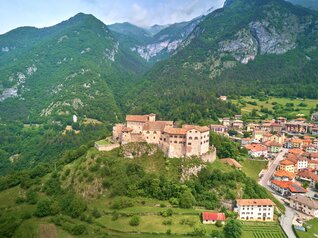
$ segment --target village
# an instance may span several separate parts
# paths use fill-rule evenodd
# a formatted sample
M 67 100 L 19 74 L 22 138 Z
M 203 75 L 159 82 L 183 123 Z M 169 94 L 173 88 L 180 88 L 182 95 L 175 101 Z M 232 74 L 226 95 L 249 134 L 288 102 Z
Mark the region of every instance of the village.
M 262 171 L 259 175 L 259 183 L 270 191 L 279 201 L 285 205 L 289 212 L 281 218 L 281 225 L 288 237 L 295 237 L 291 227 L 292 223 L 295 229 L 304 230 L 303 222 L 314 217 L 318 218 L 318 138 L 314 137 L 318 134 L 318 125 L 314 123 L 317 118 L 313 114 L 312 121 L 308 122 L 305 118 L 298 118 L 289 121 L 282 117 L 276 119 L 244 123 L 241 115 L 236 115 L 232 118 L 221 118 L 219 124 L 213 124 L 205 126 L 191 125 L 184 125 L 178 128 L 173 121 L 158 121 L 155 114 L 147 115 L 127 115 L 125 124 L 116 124 L 113 128 L 112 144 L 104 146 L 99 144 L 94 144 L 98 150 L 109 150 L 129 143 L 140 142 L 157 145 L 167 157 L 174 158 L 197 156 L 205 162 L 213 162 L 216 158 L 216 149 L 210 145 L 209 132 L 218 133 L 240 143 L 241 147 L 246 149 L 252 160 L 263 160 L 268 161 L 267 169 Z M 275 220 L 275 203 L 269 199 L 237 199 L 234 209 L 239 219 L 245 221 L 267 222 Z M 226 219 L 225 213 L 202 212 L 202 224 L 224 223 Z M 220 158 L 222 162 L 240 170 L 243 166 L 234 158 Z
M 284 204 L 289 211 L 288 216 L 285 214 L 285 221 L 280 223 L 289 237 L 295 237 L 290 228 L 290 224 L 293 224 L 294 228 L 304 231 L 303 222 L 318 217 L 318 142 L 317 133 L 318 129 L 317 120 L 317 112 L 311 116 L 310 121 L 305 118 L 296 118 L 292 120 L 288 120 L 284 117 L 258 122 L 251 122 L 243 123 L 241 115 L 237 115 L 232 118 L 226 118 L 220 119 L 220 124 L 214 124 L 209 126 L 212 131 L 226 136 L 237 142 L 248 151 L 248 155 L 255 160 L 268 160 L 268 168 L 259 174 L 259 183 L 266 188 L 272 193 Z M 235 159 L 233 165 L 240 170 L 241 166 Z

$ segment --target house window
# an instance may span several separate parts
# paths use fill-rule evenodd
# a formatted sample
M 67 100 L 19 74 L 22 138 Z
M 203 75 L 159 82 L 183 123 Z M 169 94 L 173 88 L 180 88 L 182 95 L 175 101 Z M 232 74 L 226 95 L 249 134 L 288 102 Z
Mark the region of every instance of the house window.
M 188 143 L 188 145 L 191 145 L 191 143 Z

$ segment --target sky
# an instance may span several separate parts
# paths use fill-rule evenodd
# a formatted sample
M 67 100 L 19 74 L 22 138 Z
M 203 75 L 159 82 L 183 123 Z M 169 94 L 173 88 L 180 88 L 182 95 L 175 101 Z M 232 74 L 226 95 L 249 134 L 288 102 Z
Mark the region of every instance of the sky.
M 5 0 L 1 1 L 0 16 L 0 35 L 20 26 L 27 26 L 44 27 L 54 25 L 75 15 L 80 12 L 92 14 L 106 24 L 110 24 L 120 22 L 129 22 L 141 26 L 150 26 L 156 24 L 161 25 L 190 20 L 205 13 L 212 8 L 216 9 L 223 6 L 225 0 Z

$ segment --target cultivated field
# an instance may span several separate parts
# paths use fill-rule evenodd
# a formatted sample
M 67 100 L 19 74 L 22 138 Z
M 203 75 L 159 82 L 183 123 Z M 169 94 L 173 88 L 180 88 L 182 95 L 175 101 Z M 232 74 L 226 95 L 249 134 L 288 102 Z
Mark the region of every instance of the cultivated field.
M 269 110 L 273 112 L 278 114 L 282 114 L 287 117 L 295 117 L 299 114 L 303 114 L 309 118 L 311 109 L 315 109 L 318 104 L 318 100 L 304 99 L 295 99 L 283 98 L 269 97 L 265 100 L 261 100 L 257 99 L 248 96 L 246 97 L 242 97 L 238 100 L 232 100 L 233 103 L 240 107 L 243 114 L 247 114 L 252 113 L 253 109 L 258 110 L 258 114 L 262 114 L 261 109 Z M 285 105 L 290 103 L 289 107 Z
M 242 238 L 287 238 L 287 237 L 284 233 L 279 225 L 279 224 L 273 222 L 267 223 L 246 222 L 245 222 L 243 224 L 243 233 Z

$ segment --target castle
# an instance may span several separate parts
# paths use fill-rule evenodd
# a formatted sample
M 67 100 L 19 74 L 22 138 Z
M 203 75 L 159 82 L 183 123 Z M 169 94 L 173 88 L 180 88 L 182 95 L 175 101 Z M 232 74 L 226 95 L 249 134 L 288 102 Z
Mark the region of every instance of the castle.
M 116 124 L 113 128 L 113 140 L 123 144 L 134 142 L 146 142 L 150 144 L 157 144 L 168 157 L 184 157 L 197 156 L 202 158 L 207 155 L 211 155 L 211 150 L 213 155 L 203 160 L 209 161 L 213 160 L 215 156 L 215 149 L 209 146 L 209 128 L 204 126 L 204 127 L 193 125 L 183 125 L 182 128 L 175 128 L 173 121 L 156 121 L 156 114 L 150 114 L 148 115 L 126 115 L 126 124 Z

